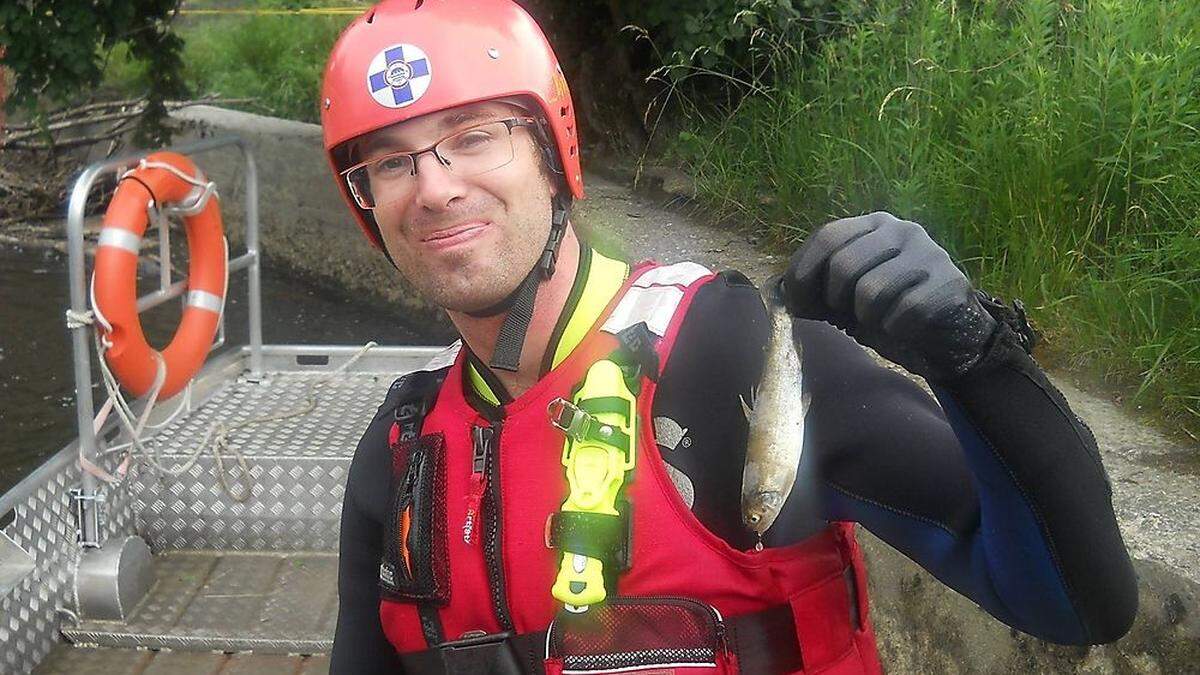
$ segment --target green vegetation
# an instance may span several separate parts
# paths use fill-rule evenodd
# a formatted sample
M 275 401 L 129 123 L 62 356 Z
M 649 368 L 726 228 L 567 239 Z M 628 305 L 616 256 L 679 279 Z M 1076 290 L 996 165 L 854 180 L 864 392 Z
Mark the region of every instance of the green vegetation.
M 805 57 L 786 51 L 787 73 L 764 93 L 745 98 L 733 113 L 717 116 L 694 107 L 672 146 L 697 178 L 701 196 L 725 217 L 768 231 L 782 247 L 790 248 L 811 228 L 838 217 L 882 208 L 922 223 L 955 254 L 982 288 L 1027 301 L 1053 355 L 1075 367 L 1092 366 L 1109 380 L 1132 386 L 1136 403 L 1159 407 L 1173 427 L 1200 431 L 1200 97 L 1200 6 L 1187 0 L 1158 3 L 1096 1 L 1072 5 L 1050 0 L 1017 3 L 883 0 L 875 15 Z
M 190 90 L 197 96 L 215 93 L 225 98 L 252 98 L 253 102 L 236 106 L 259 113 L 311 122 L 319 122 L 317 103 L 321 73 L 327 56 L 338 34 L 353 17 L 346 15 L 310 15 L 268 14 L 264 15 L 224 15 L 184 16 L 175 29 L 183 41 L 183 78 Z M 144 89 L 148 70 L 143 65 L 128 58 L 128 52 L 119 46 L 112 54 L 106 74 L 106 85 L 123 93 L 135 93 Z M 294 9 L 298 2 L 260 3 L 259 9 Z M 193 3 L 204 9 L 207 4 Z
M 676 12 L 657 0 L 635 3 L 615 3 L 655 41 L 656 77 L 671 93 L 657 98 L 683 104 L 670 149 L 696 178 L 702 200 L 721 217 L 766 232 L 782 251 L 790 249 L 812 228 L 837 217 L 883 208 L 920 222 L 953 252 L 979 284 L 996 295 L 1024 298 L 1046 339 L 1049 356 L 1073 368 L 1093 368 L 1110 381 L 1130 387 L 1135 404 L 1161 409 L 1170 426 L 1200 434 L 1200 96 L 1200 6 L 1187 0 L 1156 3 L 1100 0 L 1072 4 L 1048 0 L 884 0 L 840 4 L 817 0 L 690 0 Z M 319 78 L 328 50 L 350 17 L 302 15 L 185 16 L 175 25 L 184 42 L 184 78 L 193 93 L 257 99 L 248 109 L 315 123 Z M 147 72 L 118 47 L 110 58 L 106 82 L 124 93 L 144 91 Z M 336 0 L 271 0 L 256 7 L 277 8 L 338 4 Z M 188 8 L 234 7 L 232 0 L 205 0 Z M 647 42 L 626 35 L 644 55 Z
M 116 47 L 143 70 L 141 91 L 149 100 L 137 131 L 138 141 L 145 143 L 158 143 L 167 140 L 165 99 L 180 97 L 186 91 L 178 76 L 181 42 L 169 29 L 169 18 L 178 0 L 145 0 L 135 3 L 118 0 L 92 0 L 88 3 L 66 0 L 25 0 L 0 4 L 0 65 L 12 71 L 13 79 L 7 102 L 0 91 L 0 102 L 12 109 L 24 109 L 40 127 L 44 122 L 45 106 L 71 106 L 85 101 L 102 79 L 103 55 Z

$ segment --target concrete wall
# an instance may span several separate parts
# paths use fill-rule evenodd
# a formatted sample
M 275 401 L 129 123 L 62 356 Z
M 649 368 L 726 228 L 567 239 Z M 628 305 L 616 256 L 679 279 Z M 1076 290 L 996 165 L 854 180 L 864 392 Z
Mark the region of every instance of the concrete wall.
M 1050 644 L 1020 633 L 991 618 L 970 601 L 947 588 L 908 559 L 860 528 L 859 537 L 867 554 L 871 583 L 872 616 L 885 669 L 893 673 L 1135 673 L 1151 675 L 1200 672 L 1200 620 L 1197 616 L 1200 587 L 1162 562 L 1135 558 L 1140 597 L 1138 614 L 1130 634 L 1113 644 L 1093 647 L 1068 647 Z

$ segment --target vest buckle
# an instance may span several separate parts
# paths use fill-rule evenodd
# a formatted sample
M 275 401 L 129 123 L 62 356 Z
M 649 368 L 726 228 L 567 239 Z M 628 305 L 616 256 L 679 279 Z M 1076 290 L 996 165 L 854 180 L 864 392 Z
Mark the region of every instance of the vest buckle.
M 482 631 L 470 631 L 458 639 L 441 643 L 437 645 L 446 673 L 487 673 L 495 675 L 520 675 L 525 672 L 521 667 L 511 642 L 512 633 L 507 631 L 488 635 Z
M 585 412 L 570 402 L 562 398 L 556 398 L 548 405 L 547 410 L 551 424 L 562 431 L 569 437 L 573 439 L 583 438 L 586 432 L 590 416 Z

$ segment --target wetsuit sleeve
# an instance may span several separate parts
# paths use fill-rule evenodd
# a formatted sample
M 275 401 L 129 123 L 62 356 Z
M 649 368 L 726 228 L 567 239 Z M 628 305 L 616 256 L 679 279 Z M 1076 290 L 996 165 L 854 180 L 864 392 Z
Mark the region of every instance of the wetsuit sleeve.
M 1005 623 L 1039 637 L 1060 643 L 1091 644 L 1111 641 L 1126 633 L 1136 611 L 1136 581 L 1112 511 L 1110 488 L 1093 437 L 1030 357 L 1011 344 L 984 367 L 937 391 L 940 407 L 907 378 L 871 364 L 838 377 L 826 371 L 830 357 L 848 365 L 858 345 L 813 339 L 803 362 L 816 387 L 810 412 L 818 461 L 816 468 L 826 518 L 857 521 Z M 807 326 L 801 332 L 825 331 L 819 326 Z
M 401 673 L 402 669 L 393 647 L 383 633 L 379 615 L 378 571 L 382 554 L 384 512 L 388 503 L 392 459 L 386 436 L 391 424 L 390 409 L 381 408 L 361 438 L 351 464 L 342 508 L 338 576 L 339 608 L 331 660 L 331 675 L 347 675 L 365 673 Z
M 1137 609 L 1137 586 L 1132 564 L 1120 535 L 1111 500 L 1111 488 L 1094 436 L 1034 361 L 1004 330 L 984 363 L 962 378 L 933 388 L 962 447 L 968 465 L 980 489 L 980 555 L 1008 561 L 993 568 L 990 578 L 998 603 L 1010 597 L 1033 599 L 1006 607 L 1015 617 L 1014 624 L 1044 627 L 1045 634 L 1059 642 L 1097 644 L 1112 641 L 1127 633 Z M 1061 627 L 1053 621 L 1055 610 L 1064 614 Z M 1038 597 L 1038 583 L 1047 587 L 1045 596 Z M 1050 592 L 1060 586 L 1065 598 Z
M 824 322 L 795 321 L 795 333 L 801 344 L 805 388 L 813 398 L 805 423 L 804 453 L 796 486 L 764 543 L 782 546 L 809 536 L 814 519 L 857 521 L 1005 623 L 1040 637 L 1064 643 L 1098 643 L 1117 638 L 1129 628 L 1136 602 L 1136 584 L 1113 516 L 1108 486 L 1093 439 L 1034 362 L 1022 353 L 993 354 L 992 363 L 940 391 L 945 410 L 909 378 L 878 365 L 851 339 Z M 685 426 L 706 421 L 685 415 L 689 399 L 745 396 L 762 371 L 765 313 L 757 297 L 713 282 L 697 295 L 670 360 L 694 363 L 731 362 L 753 376 L 735 375 L 713 396 L 713 383 L 667 365 L 659 395 Z M 665 459 L 696 482 L 695 512 L 700 521 L 738 548 L 746 548 L 746 535 L 725 536 L 738 526 L 740 479 L 745 450 L 744 435 L 741 445 L 719 447 L 697 440 L 689 456 L 664 452 Z M 753 316 L 752 302 L 761 318 L 730 329 L 728 316 Z M 718 422 L 740 430 L 746 427 L 739 414 L 726 413 Z M 699 486 L 722 480 L 727 484 L 710 498 Z M 721 476 L 709 476 L 708 466 L 717 467 Z

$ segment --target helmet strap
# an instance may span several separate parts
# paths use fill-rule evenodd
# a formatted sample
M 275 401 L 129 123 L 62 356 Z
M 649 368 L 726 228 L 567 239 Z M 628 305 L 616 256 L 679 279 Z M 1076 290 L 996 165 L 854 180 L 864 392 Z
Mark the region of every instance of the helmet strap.
M 569 210 L 569 197 L 555 196 L 552 202 L 552 219 L 549 237 L 537 264 L 532 268 L 515 291 L 499 304 L 507 306 L 508 313 L 498 335 L 489 367 L 514 372 L 518 370 L 520 360 L 541 281 L 550 279 L 554 273 L 560 246 L 565 234 Z

